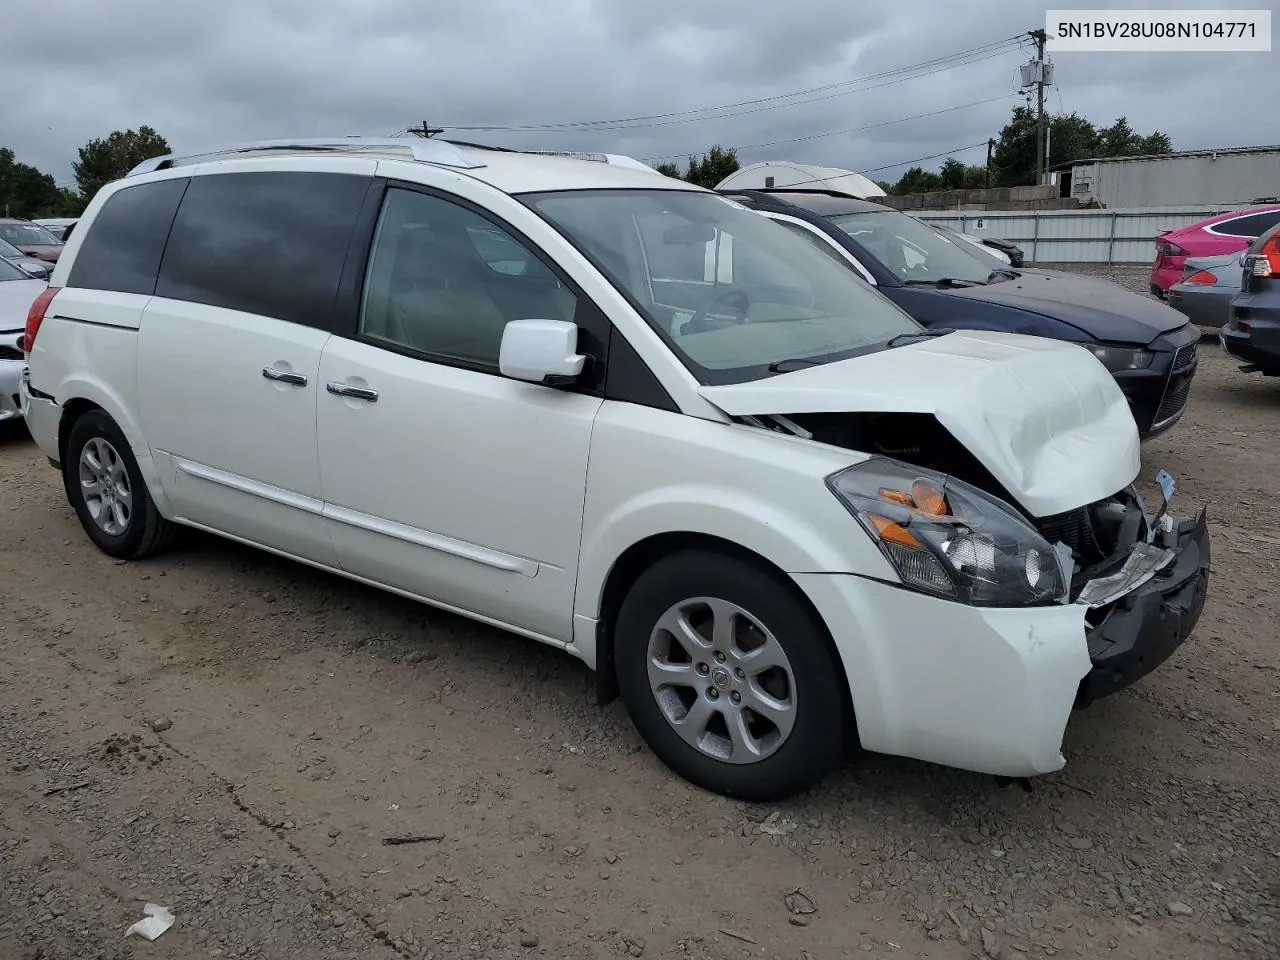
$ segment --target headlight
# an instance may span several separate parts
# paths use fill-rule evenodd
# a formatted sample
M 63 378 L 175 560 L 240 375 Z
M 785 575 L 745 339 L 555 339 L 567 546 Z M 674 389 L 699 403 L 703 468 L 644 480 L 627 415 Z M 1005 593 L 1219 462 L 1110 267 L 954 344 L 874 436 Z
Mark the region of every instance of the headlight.
M 886 458 L 874 458 L 827 477 L 828 486 L 868 532 L 907 586 L 929 594 L 978 606 L 1027 606 L 1066 602 L 1067 580 L 1054 548 L 1022 517 L 1003 502 L 953 477 Z
M 1084 344 L 1083 346 L 1095 355 L 1109 371 L 1115 372 L 1144 369 L 1152 364 L 1154 353 L 1145 349 L 1114 346 L 1099 344 Z

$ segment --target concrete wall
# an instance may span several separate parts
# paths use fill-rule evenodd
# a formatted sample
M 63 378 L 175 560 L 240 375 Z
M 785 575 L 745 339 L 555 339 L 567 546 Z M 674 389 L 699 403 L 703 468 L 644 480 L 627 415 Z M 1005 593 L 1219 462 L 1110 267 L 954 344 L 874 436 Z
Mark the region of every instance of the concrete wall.
M 1016 210 L 1078 209 L 1086 202 L 1072 198 L 1064 199 L 1059 196 L 1059 188 L 1054 185 L 939 191 L 876 198 L 878 202 L 904 210 Z

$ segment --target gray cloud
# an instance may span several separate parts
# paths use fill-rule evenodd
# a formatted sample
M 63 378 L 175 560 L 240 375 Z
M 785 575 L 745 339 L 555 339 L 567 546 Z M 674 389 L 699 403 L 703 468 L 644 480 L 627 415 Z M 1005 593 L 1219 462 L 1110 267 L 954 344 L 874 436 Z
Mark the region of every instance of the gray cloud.
M 544 124 L 661 114 L 833 84 L 939 58 L 1044 26 L 1041 8 L 976 0 L 810 0 L 752 5 L 726 0 L 564 0 L 553 5 L 504 0 L 226 0 L 218 4 L 176 4 L 169 0 L 44 0 L 7 6 L 0 35 L 0 83 L 6 91 L 0 143 L 68 185 L 77 146 L 115 130 L 150 123 L 179 150 L 257 137 L 340 133 L 389 134 L 425 119 L 435 124 Z M 877 124 L 1008 94 L 1007 99 L 857 133 L 741 150 L 743 161 L 786 158 L 867 170 L 980 142 L 997 134 L 1015 104 L 1016 67 L 1027 55 L 1011 49 L 994 58 L 873 89 L 736 116 L 608 130 L 450 133 L 457 137 L 508 146 L 609 150 L 646 158 L 685 155 L 715 144 L 746 146 Z M 1123 113 L 1138 130 L 1163 129 L 1179 147 L 1240 145 L 1269 138 L 1239 105 L 1275 63 L 1274 54 L 1062 54 L 1055 57 L 1059 89 L 1049 91 L 1048 105 L 1107 123 Z M 980 147 L 961 155 L 968 162 L 982 162 Z M 898 167 L 875 175 L 894 179 Z M 1197 7 L 1232 5 L 1201 0 Z

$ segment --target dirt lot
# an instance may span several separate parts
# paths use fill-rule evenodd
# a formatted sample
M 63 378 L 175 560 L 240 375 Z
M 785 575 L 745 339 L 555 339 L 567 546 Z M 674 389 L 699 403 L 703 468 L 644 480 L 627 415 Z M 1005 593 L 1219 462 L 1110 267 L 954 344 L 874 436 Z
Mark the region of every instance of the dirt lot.
M 598 710 L 586 669 L 554 651 L 250 550 L 194 534 L 172 553 L 142 564 L 117 564 L 91 547 L 64 501 L 57 477 L 26 438 L 11 430 L 0 444 L 0 616 L 5 638 L 0 650 L 0 958 L 576 958 L 580 957 L 759 958 L 1159 957 L 1165 960 L 1280 957 L 1280 678 L 1277 511 L 1271 486 L 1279 470 L 1280 383 L 1242 374 L 1207 342 L 1188 417 L 1170 434 L 1148 444 L 1144 473 L 1165 467 L 1178 476 L 1180 513 L 1208 504 L 1214 524 L 1215 576 L 1198 633 L 1172 660 L 1144 682 L 1077 715 L 1067 733 L 1068 767 L 1025 790 L 983 777 L 892 758 L 862 757 L 803 799 L 763 810 L 702 793 L 671 776 L 640 743 L 619 703 Z M 178 923 L 155 943 L 122 936 L 148 900 L 171 907 Z

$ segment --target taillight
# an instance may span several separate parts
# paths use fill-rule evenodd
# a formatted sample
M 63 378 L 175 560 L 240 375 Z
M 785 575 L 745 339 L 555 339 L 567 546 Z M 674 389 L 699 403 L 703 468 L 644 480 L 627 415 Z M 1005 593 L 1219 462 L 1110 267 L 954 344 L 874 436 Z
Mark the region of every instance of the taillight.
M 1188 277 L 1183 283 L 1193 285 L 1206 285 L 1211 286 L 1216 284 L 1216 277 L 1209 271 L 1201 270 Z
M 1166 240 L 1156 240 L 1156 246 L 1158 253 L 1162 256 L 1186 256 L 1187 252 L 1182 248 L 1176 244 Z
M 1261 278 L 1280 277 L 1280 235 L 1272 237 L 1266 242 L 1258 253 L 1250 256 L 1246 259 L 1246 264 L 1252 276 Z
M 49 286 L 39 294 L 30 307 L 26 321 L 22 345 L 25 354 L 30 355 L 34 346 L 36 336 L 52 301 L 61 288 Z

